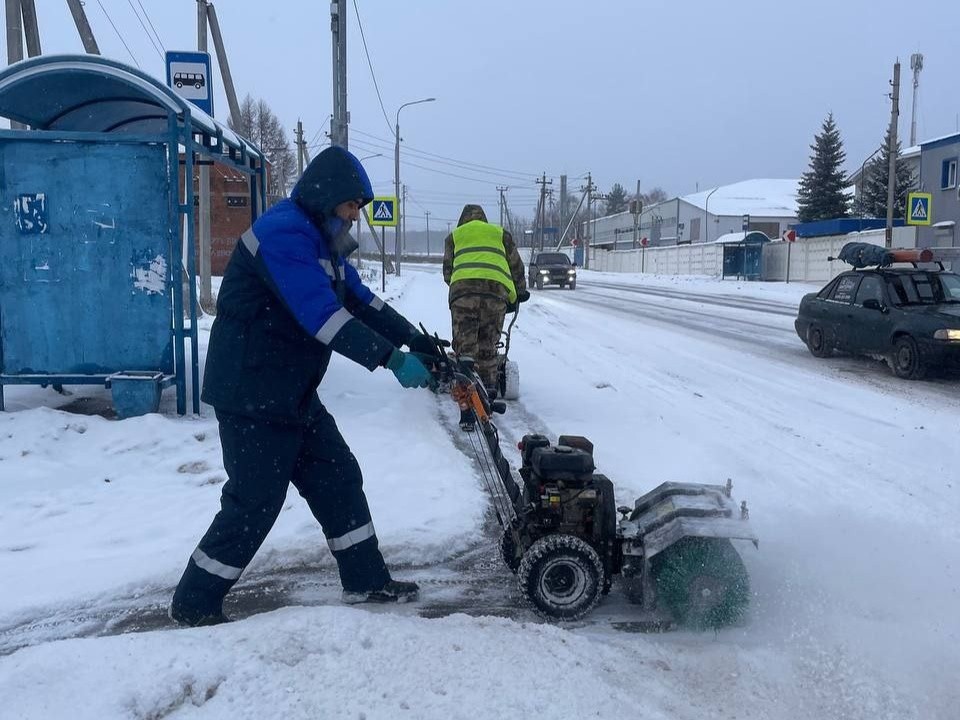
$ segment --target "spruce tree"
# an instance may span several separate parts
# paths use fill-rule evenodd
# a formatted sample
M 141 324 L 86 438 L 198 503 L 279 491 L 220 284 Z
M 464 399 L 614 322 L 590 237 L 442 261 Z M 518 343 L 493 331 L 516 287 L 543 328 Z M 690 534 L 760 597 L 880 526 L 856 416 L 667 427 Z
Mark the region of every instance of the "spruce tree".
M 625 188 L 619 183 L 615 183 L 606 196 L 606 200 L 605 204 L 606 214 L 610 215 L 622 212 L 627 209 L 627 194 Z
M 865 217 L 886 217 L 889 159 L 889 144 L 890 134 L 888 129 L 882 146 L 877 156 L 867 164 L 861 180 L 862 186 L 857 212 Z M 906 160 L 901 157 L 901 144 L 898 138 L 896 150 L 897 155 L 895 177 L 894 218 L 905 218 L 907 195 L 917 184 L 917 179 Z
M 810 169 L 803 174 L 798 191 L 798 221 L 803 222 L 846 217 L 849 211 L 849 198 L 845 191 L 846 180 L 842 167 L 845 157 L 839 131 L 830 112 L 824 122 L 820 133 L 815 136 L 814 143 L 810 146 L 813 151 L 810 162 Z

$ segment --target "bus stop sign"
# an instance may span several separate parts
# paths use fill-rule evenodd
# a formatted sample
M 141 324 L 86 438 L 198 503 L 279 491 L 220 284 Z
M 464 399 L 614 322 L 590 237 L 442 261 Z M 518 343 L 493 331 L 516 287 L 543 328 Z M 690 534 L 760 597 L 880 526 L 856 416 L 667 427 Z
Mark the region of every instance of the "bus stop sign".
M 183 98 L 191 102 L 209 115 L 214 116 L 210 55 L 206 52 L 188 51 L 166 51 L 166 77 L 167 85 Z

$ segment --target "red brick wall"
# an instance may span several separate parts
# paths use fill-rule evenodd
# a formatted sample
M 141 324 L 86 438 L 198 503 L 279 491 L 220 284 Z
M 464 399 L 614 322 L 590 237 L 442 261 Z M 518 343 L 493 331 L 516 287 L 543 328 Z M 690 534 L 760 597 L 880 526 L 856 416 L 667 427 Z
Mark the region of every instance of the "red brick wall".
M 230 256 L 241 234 L 251 225 L 250 188 L 248 176 L 240 171 L 227 165 L 216 163 L 210 166 L 211 227 L 211 267 L 213 275 L 222 276 Z M 195 208 L 198 208 L 199 168 L 195 166 L 194 173 Z M 197 216 L 195 213 L 194 228 L 198 239 L 196 257 L 198 270 L 200 248 Z M 181 183 L 183 179 L 183 166 L 181 165 Z

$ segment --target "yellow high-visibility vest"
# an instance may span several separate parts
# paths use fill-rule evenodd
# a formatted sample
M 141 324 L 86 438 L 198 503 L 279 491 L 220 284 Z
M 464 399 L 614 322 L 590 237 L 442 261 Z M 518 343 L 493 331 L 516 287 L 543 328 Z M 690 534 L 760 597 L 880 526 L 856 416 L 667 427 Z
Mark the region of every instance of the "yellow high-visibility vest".
M 516 302 L 517 292 L 510 270 L 503 241 L 503 229 L 498 226 L 475 220 L 458 227 L 452 232 L 454 251 L 451 284 L 458 281 L 472 279 L 492 280 L 501 283 L 508 291 L 509 302 Z

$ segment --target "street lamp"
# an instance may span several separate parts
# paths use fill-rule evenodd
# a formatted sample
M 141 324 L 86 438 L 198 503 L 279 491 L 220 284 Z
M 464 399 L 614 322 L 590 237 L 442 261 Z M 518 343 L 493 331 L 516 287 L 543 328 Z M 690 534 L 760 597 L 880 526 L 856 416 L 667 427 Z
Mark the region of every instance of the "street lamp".
M 400 213 L 404 210 L 400 208 L 400 144 L 399 115 L 401 110 L 405 107 L 417 104 L 436 101 L 435 97 L 431 97 L 405 103 L 400 106 L 397 111 L 395 123 L 395 181 L 396 213 L 395 218 L 397 222 L 395 235 L 396 255 L 396 274 L 399 278 L 400 272 L 401 248 L 399 237 L 399 231 Z
M 720 189 L 719 185 L 710 191 L 707 195 L 705 201 L 704 228 L 705 233 L 704 238 L 705 243 L 709 242 L 709 214 L 708 209 L 710 196 Z
M 883 146 L 881 146 L 868 156 L 863 162 L 861 166 L 859 179 L 860 189 L 860 194 L 858 200 L 859 232 L 862 232 L 862 228 L 864 211 L 864 177 L 866 164 L 876 155 L 883 150 Z
M 362 162 L 365 160 L 378 157 L 383 157 L 383 153 L 376 153 L 359 158 L 359 161 Z

